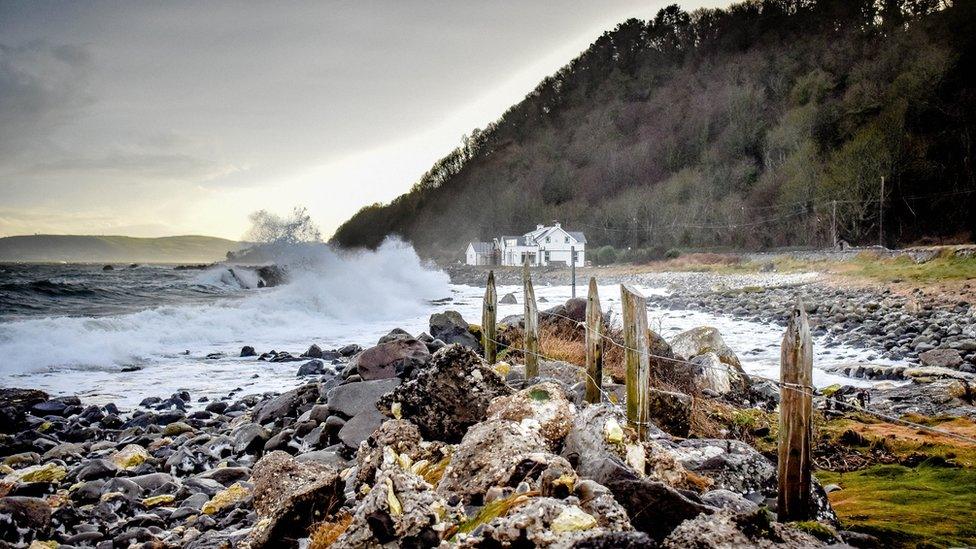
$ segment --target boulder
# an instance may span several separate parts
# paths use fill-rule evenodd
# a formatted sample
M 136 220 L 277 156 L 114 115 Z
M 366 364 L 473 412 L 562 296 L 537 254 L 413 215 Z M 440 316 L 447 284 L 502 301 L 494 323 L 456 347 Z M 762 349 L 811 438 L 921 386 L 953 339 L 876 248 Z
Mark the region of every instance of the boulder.
M 413 369 L 425 366 L 429 361 L 431 356 L 425 344 L 415 339 L 397 339 L 377 345 L 361 352 L 351 360 L 349 369 L 357 372 L 363 380 L 369 380 L 390 378 L 396 376 L 407 377 Z
M 506 293 L 499 301 L 500 304 L 517 304 L 518 302 L 514 294 L 512 293 Z
M 730 510 L 724 510 L 709 516 L 703 516 L 685 522 L 676 528 L 660 545 L 665 549 L 674 549 L 692 547 L 703 549 L 715 549 L 735 547 L 788 548 L 801 548 L 824 547 L 824 543 L 812 536 L 789 526 L 775 522 L 763 508 L 749 513 L 735 513 Z
M 234 451 L 238 454 L 246 453 L 249 454 L 259 454 L 263 449 L 266 441 L 271 437 L 271 433 L 261 425 L 256 423 L 248 422 L 239 425 L 233 429 L 231 433 L 234 443 Z
M 349 418 L 357 415 L 368 409 L 376 409 L 376 404 L 380 397 L 396 388 L 401 382 L 399 378 L 392 378 L 348 383 L 332 388 L 328 394 L 328 408 L 331 413 L 337 413 Z
M 306 407 L 310 407 L 317 400 L 319 392 L 318 384 L 307 384 L 286 392 L 278 396 L 264 401 L 255 406 L 253 414 L 256 423 L 264 424 L 287 417 L 297 417 Z
M 316 359 L 321 359 L 323 356 L 323 351 L 317 344 L 313 344 L 300 356 L 304 357 Z
M 527 455 L 534 453 L 545 453 L 548 449 L 545 442 L 536 429 L 528 428 L 508 420 L 497 419 L 479 423 L 470 428 L 455 450 L 450 462 L 437 488 L 438 492 L 459 495 L 465 502 L 477 505 L 486 491 L 493 486 L 507 486 L 516 468 Z
M 240 352 L 240 357 L 248 357 L 257 356 L 254 346 L 243 346 Z
M 19 431 L 26 427 L 24 423 L 24 417 L 34 405 L 48 400 L 48 394 L 40 390 L 11 388 L 0 388 L 0 433 L 11 433 Z
M 383 336 L 377 341 L 377 345 L 378 345 L 392 341 L 403 339 L 418 339 L 420 338 L 415 338 L 408 332 L 400 328 L 395 328 L 387 334 Z
M 436 352 L 430 365 L 416 376 L 382 397 L 377 405 L 387 416 L 394 417 L 393 408 L 397 404 L 401 417 L 415 423 L 426 440 L 439 440 L 453 443 L 459 441 L 469 427 L 486 418 L 489 405 L 495 397 L 511 394 L 511 390 L 495 372 L 473 351 L 454 343 Z
M 919 355 L 919 359 L 922 365 L 932 367 L 956 369 L 963 363 L 963 359 L 959 350 L 948 348 L 938 348 L 923 352 Z
M 558 447 L 569 430 L 576 411 L 574 405 L 568 401 L 561 387 L 554 382 L 544 382 L 529 387 L 509 396 L 502 396 L 492 401 L 487 412 L 490 419 L 502 419 L 520 423 L 525 427 L 536 430 L 552 449 Z
M 458 344 L 478 352 L 481 351 L 481 341 L 471 333 L 469 329 L 469 325 L 461 316 L 457 311 L 449 310 L 442 313 L 436 313 L 432 315 L 429 320 L 430 336 L 435 340 L 439 340 L 449 344 Z
M 680 358 L 690 359 L 706 353 L 714 353 L 720 361 L 731 366 L 738 372 L 742 371 L 741 363 L 732 349 L 727 346 L 718 330 L 708 326 L 704 326 L 691 329 L 681 333 L 674 337 L 670 343 L 672 351 Z
M 354 449 L 358 447 L 364 441 L 387 419 L 382 413 L 375 409 L 368 409 L 353 417 L 344 424 L 338 432 L 338 438 L 347 446 Z
M 342 501 L 342 483 L 335 468 L 312 460 L 298 461 L 283 451 L 274 451 L 265 456 L 255 464 L 252 477 L 254 498 L 253 505 L 260 519 L 251 532 L 248 540 L 252 549 L 267 547 L 297 546 L 298 540 L 307 537 L 311 523 L 335 512 Z

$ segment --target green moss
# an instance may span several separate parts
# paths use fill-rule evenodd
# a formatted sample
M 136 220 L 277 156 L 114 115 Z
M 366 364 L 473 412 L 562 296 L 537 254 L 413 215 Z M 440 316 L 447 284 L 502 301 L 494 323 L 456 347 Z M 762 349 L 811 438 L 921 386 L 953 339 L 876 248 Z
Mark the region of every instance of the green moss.
M 526 494 L 515 494 L 506 498 L 501 498 L 488 503 L 479 510 L 475 515 L 464 522 L 459 526 L 458 533 L 469 533 L 482 524 L 487 523 L 494 519 L 506 515 L 513 508 L 519 504 L 524 503 L 528 499 Z
M 789 523 L 790 526 L 807 533 L 825 542 L 834 542 L 838 541 L 838 536 L 836 532 L 828 526 L 815 521 L 798 521 L 796 522 Z
M 843 489 L 830 494 L 830 499 L 845 528 L 878 536 L 886 546 L 899 547 L 976 545 L 976 469 L 940 467 L 927 461 L 915 468 L 909 468 L 898 465 L 881 465 L 850 473 L 818 472 L 817 476 L 823 484 L 836 483 Z

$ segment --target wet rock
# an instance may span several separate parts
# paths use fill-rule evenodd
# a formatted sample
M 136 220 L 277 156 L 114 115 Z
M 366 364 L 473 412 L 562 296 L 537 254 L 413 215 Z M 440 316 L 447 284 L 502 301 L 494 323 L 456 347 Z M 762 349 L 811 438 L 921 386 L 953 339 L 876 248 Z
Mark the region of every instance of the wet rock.
M 86 462 L 75 471 L 75 475 L 78 481 L 84 481 L 96 479 L 101 479 L 114 476 L 118 469 L 114 462 L 104 459 L 94 459 Z
M 402 416 L 417 425 L 425 439 L 458 442 L 468 428 L 486 417 L 489 404 L 496 397 L 512 393 L 500 377 L 471 350 L 459 345 L 451 345 L 436 352 L 430 365 L 419 373 L 415 379 L 407 381 L 380 399 L 378 406 L 387 416 L 392 416 L 392 405 L 398 404 Z
M 0 539 L 7 543 L 28 545 L 34 540 L 41 540 L 48 539 L 51 523 L 51 507 L 44 499 L 31 497 L 16 497 L 0 497 Z
M 263 425 L 267 423 L 287 417 L 297 417 L 306 406 L 310 407 L 318 398 L 318 386 L 314 384 L 307 384 L 284 393 L 274 398 L 265 401 L 257 405 L 254 409 L 253 415 L 255 422 Z
M 479 339 L 469 331 L 469 325 L 461 316 L 457 311 L 449 310 L 442 313 L 436 313 L 432 315 L 429 320 L 429 335 L 435 340 L 439 340 L 447 344 L 458 344 L 473 350 L 477 352 L 481 352 L 481 343 Z
M 375 409 L 368 409 L 358 414 L 343 424 L 337 435 L 340 440 L 348 447 L 355 449 L 373 433 L 387 418 L 382 413 Z
M 317 344 L 313 344 L 300 356 L 309 358 L 320 359 L 323 357 L 323 351 Z
M 30 466 L 13 471 L 4 478 L 4 482 L 39 483 L 58 483 L 67 476 L 67 471 L 65 467 L 53 462 L 49 462 L 44 464 Z
M 12 433 L 25 428 L 24 417 L 35 404 L 47 401 L 49 397 L 45 392 L 32 389 L 0 388 L 0 433 Z
M 264 547 L 297 546 L 297 539 L 308 537 L 308 530 L 312 522 L 335 512 L 342 500 L 341 482 L 336 468 L 313 461 L 297 461 L 285 452 L 276 451 L 270 453 L 257 462 L 251 479 L 254 484 L 254 508 L 261 519 L 251 533 L 248 540 L 252 549 Z
M 208 515 L 214 515 L 247 499 L 251 494 L 247 487 L 239 483 L 235 483 L 229 487 L 217 493 L 206 503 L 202 507 L 201 512 Z
M 129 444 L 111 455 L 110 460 L 119 468 L 127 470 L 132 470 L 151 458 L 146 449 L 141 446 L 134 444 Z
M 726 510 L 710 516 L 703 516 L 686 522 L 677 527 L 673 533 L 663 540 L 661 547 L 667 549 L 694 547 L 704 549 L 738 547 L 782 548 L 796 548 L 823 547 L 824 543 L 810 535 L 785 525 L 774 522 L 765 510 L 758 510 L 752 513 L 736 514 Z
M 722 509 L 729 509 L 735 513 L 749 513 L 758 510 L 759 506 L 755 503 L 746 499 L 740 494 L 728 490 L 720 489 L 705 492 L 701 497 L 702 501 L 710 506 Z
M 256 423 L 244 423 L 234 428 L 231 434 L 234 441 L 234 449 L 236 453 L 259 454 L 263 449 L 266 441 L 271 437 L 271 433 L 262 426 Z
M 439 493 L 452 493 L 461 496 L 466 502 L 480 503 L 481 496 L 492 486 L 507 486 L 517 465 L 529 454 L 546 452 L 548 448 L 544 440 L 536 429 L 506 420 L 491 420 L 475 425 L 469 429 L 457 447 L 445 472 L 437 488 Z
M 704 326 L 691 329 L 681 333 L 674 337 L 670 343 L 672 350 L 677 356 L 689 359 L 708 353 L 714 353 L 720 361 L 731 366 L 738 372 L 742 372 L 741 363 L 733 350 L 727 346 L 718 330 L 708 326 Z
M 299 367 L 296 375 L 299 377 L 314 375 L 322 375 L 328 373 L 324 362 L 318 358 L 305 363 Z
M 258 356 L 253 346 L 243 346 L 240 352 L 239 357 L 247 357 Z
M 338 349 L 338 353 L 343 357 L 349 358 L 357 354 L 363 350 L 361 346 L 357 344 L 351 344 L 342 347 Z
M 399 340 L 418 339 L 413 337 L 410 333 L 400 328 L 395 328 L 385 335 L 380 338 L 377 342 L 378 345 L 389 342 Z
M 518 302 L 514 294 L 512 293 L 507 293 L 497 302 L 500 304 L 517 304 Z
M 502 419 L 520 423 L 525 427 L 537 430 L 552 449 L 559 444 L 569 431 L 575 411 L 575 406 L 568 401 L 561 387 L 554 382 L 544 382 L 529 387 L 509 396 L 502 396 L 492 401 L 487 411 L 489 419 Z
M 390 378 L 396 375 L 404 377 L 415 369 L 425 366 L 430 361 L 430 354 L 425 344 L 415 339 L 396 339 L 367 349 L 354 357 L 350 363 L 349 370 L 358 372 L 363 380 L 370 380 Z

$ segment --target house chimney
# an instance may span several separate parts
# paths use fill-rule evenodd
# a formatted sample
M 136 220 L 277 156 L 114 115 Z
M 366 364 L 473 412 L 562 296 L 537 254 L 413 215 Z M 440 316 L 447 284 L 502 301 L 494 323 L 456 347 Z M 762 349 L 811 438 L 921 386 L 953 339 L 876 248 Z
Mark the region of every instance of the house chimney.
M 559 222 L 557 221 L 553 221 L 553 223 L 556 228 L 560 228 L 561 226 Z
M 544 228 L 544 225 L 542 224 L 537 224 L 537 230 L 540 230 Z

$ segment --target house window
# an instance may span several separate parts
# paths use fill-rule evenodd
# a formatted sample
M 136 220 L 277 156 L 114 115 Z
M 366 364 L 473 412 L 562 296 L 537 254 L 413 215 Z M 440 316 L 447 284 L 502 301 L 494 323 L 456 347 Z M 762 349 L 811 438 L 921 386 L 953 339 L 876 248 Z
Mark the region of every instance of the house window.
M 568 244 L 570 240 L 568 236 L 566 236 L 564 242 Z
M 547 236 L 545 239 L 546 243 L 549 243 L 550 241 L 550 237 Z
M 550 253 L 549 251 L 545 251 L 544 254 L 544 259 L 545 263 L 549 263 L 550 261 Z

